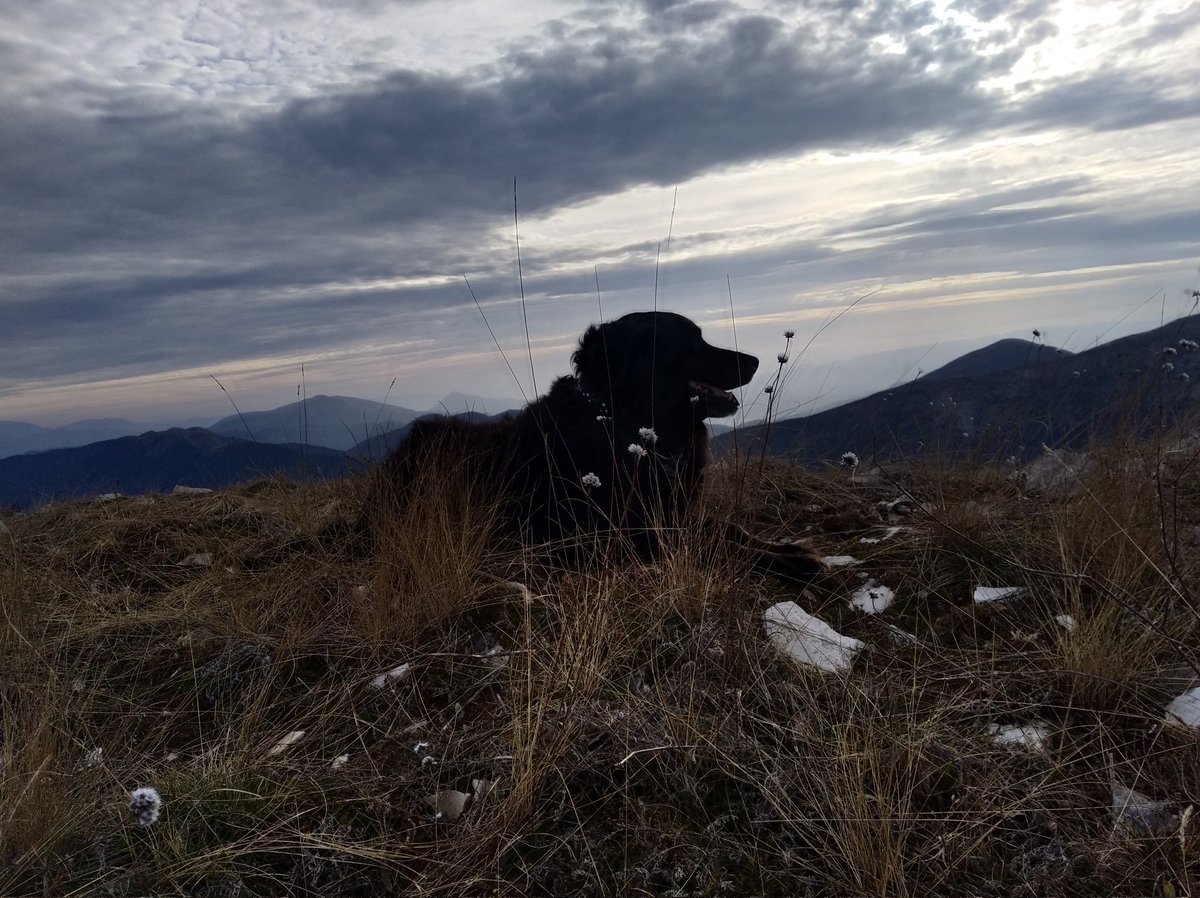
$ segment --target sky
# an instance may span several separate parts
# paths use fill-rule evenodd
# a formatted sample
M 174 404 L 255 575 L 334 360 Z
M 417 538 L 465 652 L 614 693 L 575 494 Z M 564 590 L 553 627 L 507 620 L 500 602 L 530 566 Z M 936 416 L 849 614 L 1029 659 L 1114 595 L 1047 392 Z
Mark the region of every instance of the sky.
M 787 330 L 795 330 L 781 410 L 798 414 L 891 386 L 993 340 L 1016 335 L 1076 351 L 1190 312 L 1200 276 L 1200 4 L 1178 0 L 913 0 L 639 0 L 486 0 L 207 0 L 0 0 L 0 418 L 52 425 L 89 417 L 196 421 L 294 402 L 299 394 L 342 394 L 421 407 L 452 389 L 501 400 L 546 391 L 588 323 L 651 307 L 689 314 L 713 343 L 752 352 L 765 360 L 744 402 L 753 417 Z

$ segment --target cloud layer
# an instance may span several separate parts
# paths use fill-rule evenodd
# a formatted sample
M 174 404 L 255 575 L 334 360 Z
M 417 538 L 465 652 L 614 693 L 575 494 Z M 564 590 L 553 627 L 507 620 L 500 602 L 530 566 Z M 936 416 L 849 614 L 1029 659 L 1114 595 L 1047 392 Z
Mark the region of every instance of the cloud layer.
M 469 301 L 457 276 L 468 273 L 482 302 L 512 296 L 512 180 L 528 227 L 639 189 L 694 185 L 734 172 L 777 165 L 793 192 L 786 166 L 814 155 L 910 152 L 930 158 L 947 149 L 1061 132 L 1102 136 L 1172 125 L 1194 131 L 1200 100 L 1188 86 L 1195 70 L 1135 66 L 1142 55 L 1197 27 L 1193 11 L 1142 12 L 1101 66 L 1035 81 L 1013 79 L 1061 33 L 1053 4 L 856 2 L 778 3 L 755 9 L 722 2 L 649 0 L 639 6 L 596 2 L 548 9 L 520 35 L 477 56 L 458 46 L 449 67 L 417 38 L 370 37 L 372 24 L 412 22 L 442 35 L 455 23 L 455 4 L 290 3 L 271 22 L 236 4 L 119 4 L 106 13 L 112 29 L 140 20 L 142 34 L 98 42 L 72 3 L 35 13 L 12 3 L 18 26 L 0 50 L 0 193 L 13 213 L 0 220 L 3 265 L 0 403 L 44 379 L 70 380 L 356 351 L 444 309 L 448 315 Z M 804 229 L 791 222 L 729 254 L 732 229 L 679 233 L 673 258 L 678 279 L 825 261 L 827 279 L 872 260 L 879 275 L 917 268 L 922 252 L 1040 244 L 1072 231 L 1071 241 L 1142 260 L 1134 245 L 1166 257 L 1200 232 L 1195 212 L 1167 205 L 1130 214 L 1099 205 L 1108 177 L 1083 171 L 1048 177 L 1032 166 L 1029 183 L 981 190 L 958 196 L 848 204 L 848 215 Z M 578 288 L 579 274 L 604 261 L 609 284 L 643 282 L 659 247 L 627 238 L 608 245 L 529 247 L 531 301 Z M 548 337 L 579 329 L 548 310 Z M 834 182 L 804 185 L 827 210 Z M 322 40 L 320 27 L 344 23 L 335 39 Z

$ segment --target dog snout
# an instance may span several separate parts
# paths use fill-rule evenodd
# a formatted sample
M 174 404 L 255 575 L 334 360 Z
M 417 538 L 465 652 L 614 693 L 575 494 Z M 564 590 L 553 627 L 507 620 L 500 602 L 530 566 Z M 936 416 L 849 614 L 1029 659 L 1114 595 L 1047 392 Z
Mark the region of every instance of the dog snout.
M 755 375 L 760 361 L 754 356 L 737 351 L 712 348 L 707 376 L 702 379 L 724 390 L 730 390 L 747 384 Z

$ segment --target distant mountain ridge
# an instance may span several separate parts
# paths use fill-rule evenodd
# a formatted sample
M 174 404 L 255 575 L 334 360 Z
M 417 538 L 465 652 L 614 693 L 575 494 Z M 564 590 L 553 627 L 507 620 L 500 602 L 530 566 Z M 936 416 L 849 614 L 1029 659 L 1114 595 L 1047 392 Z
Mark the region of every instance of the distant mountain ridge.
M 257 443 L 218 435 L 202 428 L 176 428 L 92 443 L 88 445 L 0 459 L 0 506 L 24 508 L 51 500 L 63 500 L 107 492 L 134 494 L 153 491 L 168 492 L 176 485 L 215 488 L 281 473 L 293 476 L 336 476 L 348 471 L 351 462 L 344 453 L 319 447 Z
M 217 434 L 203 428 L 158 430 L 74 447 L 24 454 L 0 460 L 0 507 L 28 508 L 53 500 L 66 500 L 115 491 L 130 495 L 148 492 L 169 492 L 176 485 L 215 488 L 278 474 L 299 478 L 337 476 L 357 473 L 386 456 L 411 431 L 414 421 L 398 429 L 375 435 L 345 451 L 320 446 L 258 442 Z M 501 418 L 468 411 L 453 418 L 479 422 Z M 421 418 L 445 417 L 428 413 Z
M 1095 434 L 1107 435 L 1121 428 L 1140 434 L 1193 417 L 1200 408 L 1200 353 L 1194 349 L 1200 339 L 1200 317 L 1186 317 L 1154 330 L 1125 337 L 1073 355 L 1046 348 L 1035 354 L 1026 341 L 998 341 L 913 381 L 813 415 L 739 429 L 737 437 L 739 448 L 766 440 L 766 451 L 808 463 L 836 463 L 843 453 L 890 458 L 934 454 L 946 460 L 995 457 L 1027 460 L 1039 452 L 1043 444 L 1068 448 L 1085 447 Z M 718 453 L 733 446 L 731 434 L 714 440 Z M 995 366 L 1018 359 L 1019 363 L 1000 370 Z
M 215 422 L 208 429 L 220 435 L 243 438 L 263 443 L 290 443 L 346 450 L 375 435 L 402 427 L 417 418 L 422 413 L 404 407 L 350 397 L 318 395 L 269 410 L 230 415 Z
M 83 420 L 56 427 L 43 427 L 26 422 L 0 421 L 0 458 L 30 452 L 38 452 L 71 446 L 75 446 L 135 434 L 147 428 L 124 419 L 107 418 Z
M 1121 425 L 1138 432 L 1183 420 L 1200 409 L 1200 319 L 1184 318 L 1158 329 L 1116 340 L 1073 355 L 1032 341 L 1002 340 L 967 354 L 908 383 L 809 416 L 744 427 L 714 436 L 715 451 L 767 441 L 766 450 L 810 463 L 835 463 L 843 452 L 883 458 L 935 453 L 947 459 L 1011 455 L 1023 460 L 1038 453 L 1042 444 L 1074 448 Z M 69 499 L 96 493 L 168 491 L 176 484 L 215 487 L 278 473 L 294 476 L 338 476 L 386 456 L 421 417 L 443 416 L 347 397 L 318 396 L 277 409 L 224 418 L 215 425 L 233 433 L 220 434 L 202 428 L 172 429 L 97 441 L 81 446 L 0 458 L 0 505 L 23 507 L 53 499 Z M 27 437 L 45 429 L 18 422 L 0 422 L 0 440 Z M 504 409 L 488 414 L 467 409 L 452 417 L 475 421 L 493 420 L 516 410 Z M 128 426 L 122 419 L 78 422 L 84 429 Z M 307 444 L 275 442 L 267 438 L 295 436 L 303 429 L 307 412 Z M 361 439 L 349 420 L 358 415 Z M 248 424 L 258 442 L 243 438 Z M 320 439 L 338 443 L 338 448 L 323 446 Z
M 352 397 L 318 395 L 269 410 L 258 410 L 225 416 L 206 428 L 221 435 L 267 443 L 292 443 L 346 450 L 372 437 L 398 429 L 425 415 L 457 415 L 468 411 L 493 416 L 522 405 L 521 401 L 484 397 L 451 391 L 422 411 L 398 405 Z M 81 420 L 58 426 L 41 426 L 29 422 L 0 420 L 0 459 L 26 453 L 81 446 L 106 440 L 181 427 L 201 426 L 203 421 L 137 422 L 121 418 L 98 418 Z

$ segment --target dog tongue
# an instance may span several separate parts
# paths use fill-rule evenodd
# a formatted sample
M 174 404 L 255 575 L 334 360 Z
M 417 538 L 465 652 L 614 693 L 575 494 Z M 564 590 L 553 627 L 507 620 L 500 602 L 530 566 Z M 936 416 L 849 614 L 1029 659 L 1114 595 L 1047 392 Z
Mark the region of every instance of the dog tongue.
M 698 392 L 704 394 L 711 399 L 715 398 L 736 404 L 736 397 L 730 392 L 719 388 L 705 382 L 692 380 L 688 382 L 692 388 Z

